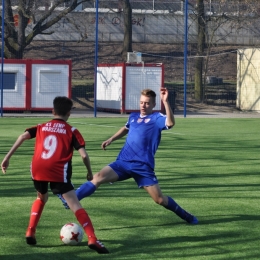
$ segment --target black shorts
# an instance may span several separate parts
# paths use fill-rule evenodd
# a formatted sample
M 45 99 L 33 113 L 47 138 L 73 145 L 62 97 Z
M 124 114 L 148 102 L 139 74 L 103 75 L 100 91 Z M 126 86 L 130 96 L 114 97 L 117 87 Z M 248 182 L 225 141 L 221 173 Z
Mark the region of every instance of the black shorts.
M 48 192 L 48 185 L 50 182 L 50 188 L 54 195 L 55 194 L 63 194 L 72 190 L 74 190 L 74 187 L 70 181 L 69 183 L 55 182 L 41 181 L 33 180 L 35 189 L 36 189 L 39 193 L 44 194 Z

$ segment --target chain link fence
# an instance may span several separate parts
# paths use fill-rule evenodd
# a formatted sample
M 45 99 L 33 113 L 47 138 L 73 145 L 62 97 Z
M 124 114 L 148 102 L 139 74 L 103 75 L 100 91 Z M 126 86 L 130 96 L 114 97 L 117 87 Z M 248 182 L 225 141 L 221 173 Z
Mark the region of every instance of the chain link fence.
M 110 1 L 98 0 L 98 13 L 96 13 L 97 1 L 87 1 L 82 3 L 73 11 L 64 16 L 45 31 L 37 36 L 24 48 L 22 56 L 24 60 L 33 60 L 58 61 L 58 65 L 64 66 L 59 62 L 70 60 L 72 65 L 67 73 L 69 82 L 65 83 L 77 108 L 94 110 L 96 99 L 98 95 L 95 83 L 95 59 L 100 64 L 111 66 L 115 64 L 124 64 L 128 59 L 123 53 L 126 33 L 124 0 L 114 0 Z M 184 49 L 185 27 L 185 6 L 183 1 L 159 1 L 131 0 L 130 2 L 132 10 L 131 22 L 132 40 L 130 44 L 132 53 L 141 53 L 142 62 L 138 64 L 140 71 L 148 64 L 163 64 L 163 83 L 170 91 L 170 103 L 175 111 L 184 109 L 184 70 L 187 69 L 187 102 L 191 107 L 193 103 L 197 103 L 195 91 L 196 58 L 201 55 L 198 51 L 198 16 L 196 6 L 196 1 L 189 1 L 188 18 L 188 45 L 186 50 Z M 202 81 L 203 95 L 200 101 L 207 105 L 236 107 L 237 81 L 237 48 L 257 47 L 259 43 L 258 16 L 259 9 L 257 5 L 238 4 L 234 1 L 222 2 L 205 1 L 205 40 L 202 67 Z M 24 72 L 19 68 L 20 61 L 15 57 L 16 65 L 3 73 L 4 85 L 1 92 L 3 96 L 2 110 L 8 112 L 16 111 L 15 106 L 10 108 L 8 99 L 12 99 L 12 94 L 17 93 L 19 85 L 17 81 Z M 2 21 L 6 21 L 4 34 L 5 52 L 11 49 L 7 40 L 11 32 L 17 33 L 22 22 L 19 11 L 19 2 L 12 6 L 13 24 L 8 24 L 8 20 L 2 17 Z M 36 16 L 28 18 L 24 38 L 36 29 L 37 22 L 47 14 L 55 4 L 55 1 L 47 1 L 45 5 L 38 6 Z M 59 68 L 49 67 L 36 70 L 32 69 L 32 73 L 45 73 L 28 84 L 32 87 L 39 82 L 52 85 L 55 77 L 61 75 Z M 52 87 L 36 87 L 34 92 L 28 89 L 26 78 L 20 86 L 25 86 L 22 95 L 13 98 L 29 100 L 26 94 L 39 93 L 39 99 L 47 99 L 52 96 L 60 93 L 54 91 Z M 73 1 L 65 1 L 43 22 L 47 23 L 70 7 Z M 184 68 L 184 54 L 187 50 L 188 68 Z M 150 77 L 144 86 L 149 88 L 149 84 L 153 84 Z M 122 95 L 118 95 L 110 100 L 122 100 Z M 44 102 L 41 103 L 37 110 L 44 110 Z M 33 111 L 30 107 L 33 102 L 29 102 L 26 110 Z M 8 82 L 11 76 L 10 82 L 15 82 L 11 88 Z M 24 106 L 22 105 L 17 111 L 24 111 Z M 63 86 L 58 84 L 59 80 L 55 80 L 61 90 Z M 44 98 L 46 92 L 52 94 Z M 139 84 L 135 80 L 135 85 Z

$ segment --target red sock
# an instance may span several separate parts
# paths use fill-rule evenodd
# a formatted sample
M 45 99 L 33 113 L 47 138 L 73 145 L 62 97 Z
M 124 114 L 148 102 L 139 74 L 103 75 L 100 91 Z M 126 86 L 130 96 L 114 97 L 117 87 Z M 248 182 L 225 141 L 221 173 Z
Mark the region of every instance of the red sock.
M 29 227 L 36 229 L 38 223 L 40 218 L 45 204 L 42 200 L 38 199 L 36 199 L 33 203 L 31 209 L 31 213 L 29 223 Z
M 91 221 L 86 211 L 82 208 L 75 212 L 75 215 L 77 219 L 82 226 L 88 237 L 96 237 L 95 235 L 93 226 Z

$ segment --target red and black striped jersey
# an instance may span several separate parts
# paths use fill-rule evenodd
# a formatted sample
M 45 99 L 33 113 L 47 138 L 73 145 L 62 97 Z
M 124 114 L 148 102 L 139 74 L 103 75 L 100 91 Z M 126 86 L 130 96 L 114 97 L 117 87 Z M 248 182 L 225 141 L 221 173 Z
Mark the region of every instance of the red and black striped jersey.
M 54 119 L 50 121 L 27 129 L 26 129 L 30 134 L 32 138 L 36 138 L 35 143 L 35 147 L 34 154 L 32 160 L 31 167 L 31 171 L 32 179 L 40 181 L 61 182 L 67 182 L 70 180 L 72 173 L 72 158 L 74 149 L 78 150 L 83 147 L 85 148 L 85 142 L 80 132 L 75 128 L 70 125 L 62 119 Z

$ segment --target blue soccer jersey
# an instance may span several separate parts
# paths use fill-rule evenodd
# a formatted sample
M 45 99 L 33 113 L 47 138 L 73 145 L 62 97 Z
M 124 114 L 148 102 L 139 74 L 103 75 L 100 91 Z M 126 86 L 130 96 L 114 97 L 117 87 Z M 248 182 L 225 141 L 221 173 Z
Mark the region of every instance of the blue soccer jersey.
M 152 169 L 154 169 L 155 162 L 154 161 L 154 157 L 160 142 L 161 138 L 161 131 L 164 130 L 169 129 L 166 125 L 166 116 L 158 112 L 155 112 L 151 114 L 143 117 L 138 113 L 131 113 L 125 126 L 129 129 L 126 141 L 117 158 L 119 160 L 130 161 L 134 161 L 146 163 Z

